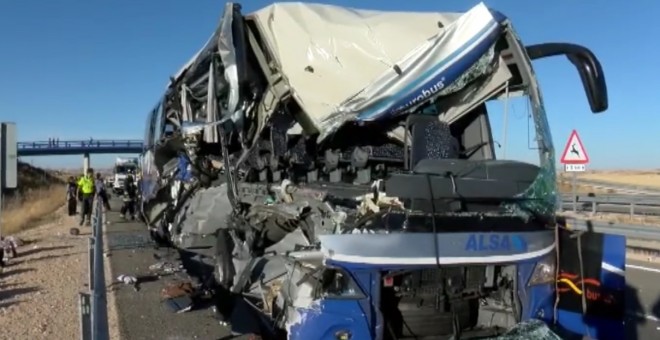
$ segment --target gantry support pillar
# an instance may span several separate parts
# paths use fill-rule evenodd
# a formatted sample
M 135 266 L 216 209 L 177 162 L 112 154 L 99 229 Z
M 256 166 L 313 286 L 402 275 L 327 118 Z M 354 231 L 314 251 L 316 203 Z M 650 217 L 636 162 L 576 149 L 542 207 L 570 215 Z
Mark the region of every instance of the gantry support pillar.
M 87 172 L 90 167 L 90 157 L 89 153 L 85 153 L 83 156 L 83 174 L 87 174 Z

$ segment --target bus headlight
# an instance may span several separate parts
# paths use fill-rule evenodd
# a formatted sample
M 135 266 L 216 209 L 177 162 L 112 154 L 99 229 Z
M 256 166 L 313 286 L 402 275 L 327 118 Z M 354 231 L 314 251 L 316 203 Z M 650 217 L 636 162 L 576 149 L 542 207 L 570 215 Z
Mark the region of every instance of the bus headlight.
M 340 340 L 351 340 L 352 338 L 352 336 L 350 332 L 346 330 L 342 330 L 335 333 L 335 339 Z
M 528 283 L 528 286 L 544 284 L 553 283 L 555 282 L 556 268 L 556 261 L 554 255 L 550 255 L 543 258 L 538 261 L 535 266 L 531 276 Z

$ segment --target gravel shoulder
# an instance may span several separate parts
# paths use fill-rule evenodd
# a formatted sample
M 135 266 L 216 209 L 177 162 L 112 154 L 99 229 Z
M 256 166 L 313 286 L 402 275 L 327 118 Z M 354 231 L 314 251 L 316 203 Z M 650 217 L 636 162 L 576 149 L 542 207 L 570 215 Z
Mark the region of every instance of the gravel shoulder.
M 59 209 L 45 224 L 22 232 L 15 235 L 27 243 L 18 249 L 19 257 L 8 260 L 8 266 L 0 276 L 0 339 L 79 339 L 79 325 L 78 292 L 85 289 L 87 268 L 87 238 L 92 230 L 87 227 L 80 227 L 80 236 L 69 235 L 69 229 L 77 225 L 77 218 L 66 216 L 64 209 Z

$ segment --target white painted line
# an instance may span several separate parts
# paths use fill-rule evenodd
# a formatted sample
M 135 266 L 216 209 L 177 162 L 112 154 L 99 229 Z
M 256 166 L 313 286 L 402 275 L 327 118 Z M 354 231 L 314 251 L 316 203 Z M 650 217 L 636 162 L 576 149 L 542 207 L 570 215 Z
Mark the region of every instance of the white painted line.
M 610 272 L 623 276 L 625 276 L 625 271 L 611 264 L 606 262 L 602 262 L 601 264 L 601 268 Z
M 626 264 L 626 268 L 636 269 L 638 270 L 645 271 L 649 272 L 660 273 L 660 269 L 656 268 L 647 267 L 629 264 Z
M 637 313 L 627 312 L 626 314 L 629 316 L 633 317 L 646 319 L 655 322 L 660 322 L 660 319 L 657 317 L 653 315 L 650 315 L 641 313 Z

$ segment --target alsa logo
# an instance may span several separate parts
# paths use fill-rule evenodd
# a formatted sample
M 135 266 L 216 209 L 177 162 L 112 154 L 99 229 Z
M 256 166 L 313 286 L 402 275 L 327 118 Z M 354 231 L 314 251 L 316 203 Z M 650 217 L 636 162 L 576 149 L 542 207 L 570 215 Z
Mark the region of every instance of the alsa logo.
M 405 102 L 401 105 L 396 107 L 388 112 L 395 113 L 414 106 L 420 103 L 436 94 L 441 91 L 445 88 L 445 77 L 441 77 L 438 79 L 436 77 L 419 90 L 401 101 Z
M 527 243 L 524 238 L 518 235 L 500 234 L 471 234 L 468 239 L 465 246 L 465 251 L 506 251 L 527 252 Z

